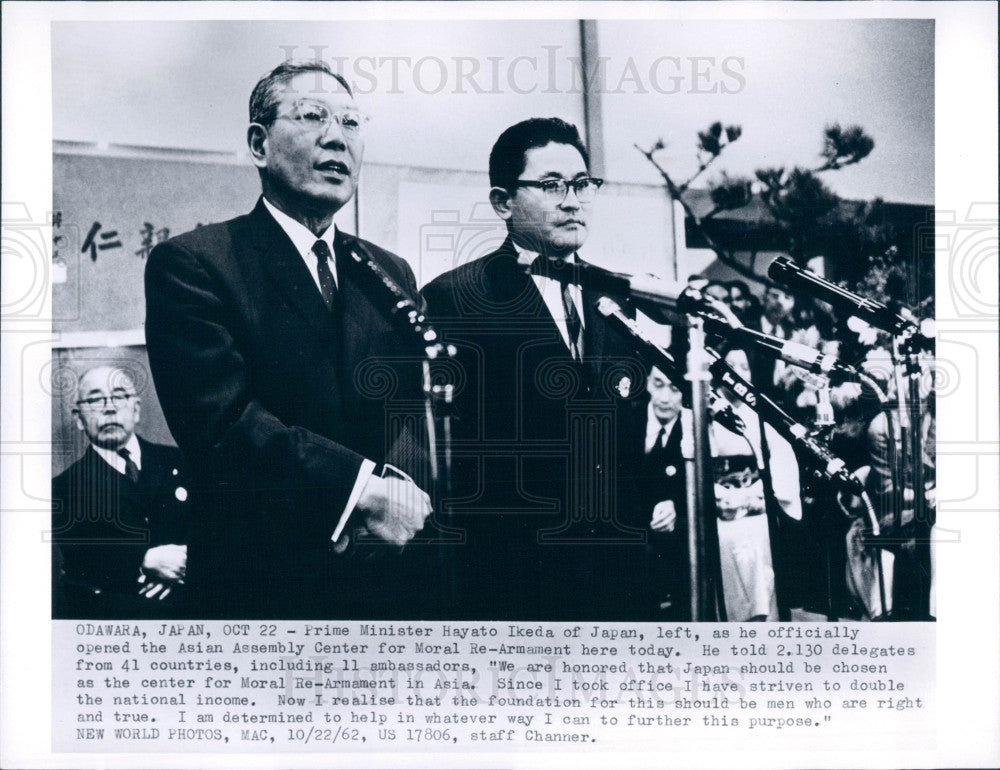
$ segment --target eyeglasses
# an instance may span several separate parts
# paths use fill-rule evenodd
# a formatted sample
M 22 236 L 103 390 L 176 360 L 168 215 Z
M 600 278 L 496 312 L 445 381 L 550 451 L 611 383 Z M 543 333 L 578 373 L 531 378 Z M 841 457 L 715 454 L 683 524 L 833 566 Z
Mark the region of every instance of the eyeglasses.
M 346 109 L 333 111 L 326 105 L 321 102 L 309 99 L 301 99 L 295 101 L 287 111 L 278 115 L 278 118 L 284 117 L 297 123 L 307 130 L 325 133 L 332 123 L 336 123 L 341 129 L 345 136 L 355 137 L 360 135 L 364 126 L 370 121 L 370 117 L 359 110 L 353 109 Z
M 79 408 L 93 411 L 106 409 L 109 403 L 117 410 L 125 407 L 134 396 L 133 394 L 114 394 L 110 396 L 97 396 L 79 400 L 75 403 Z
M 540 189 L 544 197 L 553 201 L 563 201 L 571 188 L 580 202 L 589 202 L 593 200 L 597 191 L 604 183 L 604 179 L 592 177 L 582 177 L 573 180 L 555 179 L 550 179 L 538 181 L 534 180 L 517 180 L 515 184 L 519 187 L 530 187 Z

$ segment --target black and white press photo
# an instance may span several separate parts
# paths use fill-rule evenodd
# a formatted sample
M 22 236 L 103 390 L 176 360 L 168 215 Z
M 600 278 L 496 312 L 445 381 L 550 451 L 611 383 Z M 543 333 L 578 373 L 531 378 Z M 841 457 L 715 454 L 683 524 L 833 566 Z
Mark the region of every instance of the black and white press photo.
M 996 610 L 987 599 L 996 583 L 996 8 L 983 4 L 285 4 L 12 4 L 4 30 L 4 502 L 4 676 L 30 707 L 2 712 L 6 736 L 40 731 L 36 749 L 6 754 L 20 766 L 84 766 L 135 759 L 139 766 L 277 762 L 289 766 L 659 765 L 667 750 L 679 766 L 988 766 L 996 753 Z
M 149 546 L 186 548 L 185 562 L 162 571 L 128 554 L 133 524 L 119 508 L 132 483 L 119 453 L 132 436 L 88 437 L 96 467 L 69 465 L 81 442 L 54 456 L 54 594 L 62 617 L 134 616 L 171 610 L 190 617 L 574 620 L 931 620 L 935 617 L 934 530 L 936 515 L 933 216 L 933 23 L 929 20 L 644 23 L 587 21 L 363 22 L 306 28 L 260 22 L 110 23 L 94 38 L 87 22 L 53 25 L 55 328 L 83 344 L 57 347 L 54 437 L 94 420 L 125 424 L 140 400 L 129 381 L 115 402 L 118 349 L 138 355 L 151 440 L 177 446 L 191 474 L 181 532 L 161 535 L 147 499 Z M 78 562 L 99 553 L 100 570 L 118 569 L 125 584 L 114 588 Z M 89 361 L 98 353 L 112 356 L 97 389 Z M 123 611 L 115 598 L 125 588 L 149 600 Z M 104 608 L 66 599 L 89 588 Z M 174 67 L 169 89 L 152 74 Z M 224 69 L 211 56 L 225 46 Z

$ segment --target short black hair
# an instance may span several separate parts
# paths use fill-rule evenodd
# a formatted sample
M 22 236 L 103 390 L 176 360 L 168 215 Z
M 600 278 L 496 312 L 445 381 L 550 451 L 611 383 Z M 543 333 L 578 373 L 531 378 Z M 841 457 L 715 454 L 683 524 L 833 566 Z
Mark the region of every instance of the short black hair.
M 528 150 L 545 146 L 551 143 L 566 144 L 574 147 L 579 151 L 587 168 L 589 169 L 589 155 L 576 126 L 559 118 L 532 118 L 516 124 L 506 129 L 498 138 L 491 151 L 489 161 L 489 180 L 491 186 L 513 191 L 517 180 L 523 172 L 526 164 L 525 155 Z
M 726 282 L 727 287 L 732 291 L 733 289 L 737 289 L 744 295 L 748 297 L 754 296 L 748 284 L 742 280 L 736 279 Z
M 316 59 L 312 60 L 286 60 L 260 78 L 253 90 L 249 102 L 249 122 L 268 126 L 275 120 L 278 104 L 280 100 L 279 88 L 288 84 L 295 76 L 303 73 L 314 72 L 327 74 L 337 80 L 353 99 L 353 93 L 345 78 L 338 74 L 323 60 Z

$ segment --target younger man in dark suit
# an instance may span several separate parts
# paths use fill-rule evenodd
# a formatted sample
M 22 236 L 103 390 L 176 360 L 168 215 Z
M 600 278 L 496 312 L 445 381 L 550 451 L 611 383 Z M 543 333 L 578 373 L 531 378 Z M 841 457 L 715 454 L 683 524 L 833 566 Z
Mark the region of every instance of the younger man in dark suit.
M 594 308 L 600 295 L 554 276 L 554 266 L 575 260 L 587 237 L 590 206 L 603 181 L 589 175 L 588 156 L 576 127 L 556 118 L 534 118 L 507 128 L 496 141 L 489 160 L 491 206 L 507 226 L 508 236 L 499 249 L 436 278 L 424 290 L 429 314 L 445 337 L 457 347 L 464 377 L 456 394 L 455 497 L 449 508 L 453 522 L 466 531 L 466 542 L 452 549 L 460 580 L 460 613 L 464 617 L 543 620 L 636 619 L 645 605 L 642 567 L 648 519 L 638 522 L 632 479 L 638 458 L 632 442 L 631 424 L 640 414 L 637 397 L 645 372 L 629 346 Z
M 55 617 L 132 619 L 173 614 L 181 608 L 187 557 L 188 497 L 182 454 L 175 448 L 141 440 L 133 431 L 140 418 L 140 401 L 128 372 L 109 365 L 89 369 L 80 379 L 74 416 L 89 444 L 83 456 L 53 480 L 53 558 L 62 568 L 55 570 L 53 590 Z

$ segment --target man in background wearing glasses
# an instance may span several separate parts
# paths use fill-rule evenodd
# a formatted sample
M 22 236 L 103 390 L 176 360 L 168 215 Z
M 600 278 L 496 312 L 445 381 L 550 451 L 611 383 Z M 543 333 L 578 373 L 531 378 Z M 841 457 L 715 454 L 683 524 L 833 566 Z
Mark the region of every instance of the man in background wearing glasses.
M 248 148 L 262 183 L 262 196 L 252 213 L 224 223 L 202 227 L 156 247 L 146 269 L 147 345 L 154 380 L 170 429 L 198 475 L 203 503 L 190 544 L 189 581 L 207 617 L 373 617 L 419 612 L 404 590 L 424 588 L 400 577 L 384 560 L 354 546 L 367 535 L 391 561 L 422 526 L 431 509 L 428 496 L 403 474 L 385 473 L 387 459 L 409 472 L 418 451 L 405 435 L 390 435 L 388 396 L 420 399 L 419 379 L 414 365 L 401 363 L 386 375 L 385 364 L 415 359 L 392 326 L 387 303 L 378 301 L 350 253 L 361 246 L 394 281 L 417 297 L 413 273 L 402 259 L 335 228 L 332 218 L 355 194 L 363 158 L 365 117 L 357 108 L 348 83 L 321 61 L 283 63 L 259 80 L 249 100 Z
M 557 118 L 533 118 L 510 127 L 496 140 L 489 159 L 490 202 L 507 227 L 507 238 L 497 250 L 442 275 L 423 288 L 429 314 L 447 340 L 458 348 L 463 380 L 456 393 L 455 498 L 447 508 L 453 522 L 466 530 L 466 543 L 452 549 L 460 582 L 461 613 L 467 617 L 542 620 L 637 619 L 651 615 L 641 579 L 647 521 L 631 521 L 639 512 L 630 478 L 638 467 L 633 424 L 644 415 L 635 396 L 646 376 L 627 344 L 594 308 L 600 296 L 558 277 L 563 264 L 577 261 L 587 236 L 591 206 L 603 181 L 590 175 L 588 155 L 576 127 Z
M 84 618 L 145 618 L 184 614 L 182 600 L 187 555 L 188 493 L 183 457 L 177 448 L 147 442 L 134 433 L 140 418 L 140 400 L 129 372 L 114 366 L 99 366 L 86 371 L 79 381 L 74 413 L 77 426 L 89 443 L 84 455 L 53 480 L 53 614 L 57 617 Z

